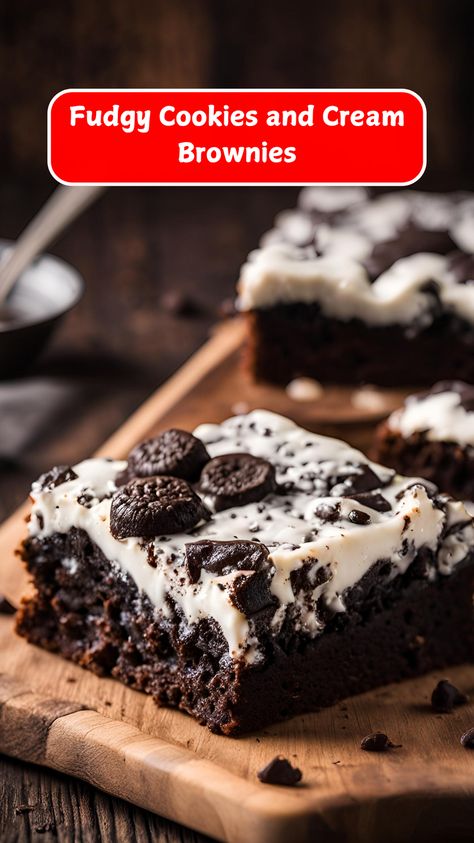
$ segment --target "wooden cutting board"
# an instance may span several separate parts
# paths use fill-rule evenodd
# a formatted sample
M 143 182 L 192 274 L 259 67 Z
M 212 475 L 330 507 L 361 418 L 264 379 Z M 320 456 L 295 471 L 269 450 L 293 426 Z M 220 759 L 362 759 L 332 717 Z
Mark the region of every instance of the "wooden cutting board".
M 99 678 L 14 636 L 11 617 L 0 616 L 0 752 L 82 778 L 92 785 L 229 843 L 323 843 L 341 840 L 391 843 L 474 839 L 474 753 L 461 747 L 459 736 L 474 723 L 474 705 L 463 706 L 450 715 L 435 715 L 429 708 L 430 693 L 440 674 L 380 689 L 316 714 L 303 716 L 243 738 L 233 739 L 213 735 L 182 713 L 158 707 L 148 697 L 108 679 Z M 121 457 L 140 439 L 172 424 L 190 428 L 203 421 L 220 421 L 236 410 L 262 406 L 285 413 L 322 432 L 344 436 L 360 448 L 369 446 L 375 414 L 353 408 L 350 390 L 327 390 L 318 403 L 306 404 L 293 403 L 282 389 L 254 386 L 241 374 L 236 362 L 243 328 L 236 320 L 221 328 L 197 354 L 144 404 L 100 450 L 100 454 Z M 0 590 L 16 602 L 27 585 L 14 551 L 24 533 L 27 504 L 0 528 Z M 303 770 L 303 784 L 293 789 L 262 785 L 255 773 L 277 754 L 283 754 Z M 382 755 L 360 751 L 360 739 L 374 730 L 384 731 L 401 747 Z M 448 671 L 453 682 L 474 696 L 474 666 L 464 666 Z M 400 401 L 401 394 L 386 394 L 387 410 Z

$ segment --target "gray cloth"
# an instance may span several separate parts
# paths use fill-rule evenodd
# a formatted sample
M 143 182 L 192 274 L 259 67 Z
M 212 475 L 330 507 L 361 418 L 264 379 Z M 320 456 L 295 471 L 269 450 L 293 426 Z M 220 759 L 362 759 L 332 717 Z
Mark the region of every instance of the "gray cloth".
M 29 378 L 24 380 L 0 383 L 0 459 L 17 460 L 28 450 L 43 433 L 48 424 L 57 424 L 57 421 L 66 410 L 77 391 L 72 385 L 58 379 L 44 378 Z

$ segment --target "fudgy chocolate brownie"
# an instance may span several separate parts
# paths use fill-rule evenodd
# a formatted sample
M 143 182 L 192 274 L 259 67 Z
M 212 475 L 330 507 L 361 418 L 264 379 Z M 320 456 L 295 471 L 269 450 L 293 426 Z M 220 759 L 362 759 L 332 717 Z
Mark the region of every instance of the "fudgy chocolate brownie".
M 238 287 L 237 308 L 247 316 L 248 333 L 245 360 L 255 378 L 285 384 L 297 377 L 306 376 L 324 382 L 356 384 L 364 381 L 384 386 L 419 384 L 428 385 L 439 379 L 458 377 L 474 382 L 474 198 L 468 194 L 436 195 L 407 190 L 370 197 L 360 188 L 305 188 L 300 195 L 299 208 L 278 215 L 273 229 L 262 238 L 261 248 L 251 253 L 242 269 Z
M 183 709 L 213 730 L 230 736 L 333 703 L 356 692 L 473 658 L 474 523 L 462 504 L 440 494 L 432 485 L 404 477 L 367 459 L 344 443 L 307 432 L 290 421 L 266 411 L 256 411 L 220 424 L 201 425 L 193 435 L 180 431 L 168 432 L 135 448 L 127 462 L 92 458 L 73 467 L 59 466 L 33 484 L 29 535 L 21 549 L 36 592 L 23 602 L 17 621 L 18 632 L 34 643 L 60 653 L 99 674 L 108 674 L 152 695 L 157 702 Z
M 458 381 L 445 381 L 437 384 L 428 391 L 410 396 L 401 409 L 394 412 L 377 430 L 372 456 L 401 473 L 416 474 L 433 482 L 443 491 L 463 500 L 474 501 L 474 386 Z

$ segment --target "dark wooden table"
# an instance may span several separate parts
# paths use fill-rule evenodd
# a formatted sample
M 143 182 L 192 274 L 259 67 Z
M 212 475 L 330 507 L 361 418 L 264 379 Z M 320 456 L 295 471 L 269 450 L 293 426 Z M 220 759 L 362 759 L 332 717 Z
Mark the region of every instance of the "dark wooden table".
M 232 295 L 239 264 L 278 209 L 292 203 L 297 191 L 290 189 L 111 189 L 51 250 L 75 265 L 86 279 L 86 292 L 79 306 L 65 320 L 45 353 L 22 379 L 0 383 L 0 521 L 25 498 L 32 479 L 55 463 L 72 463 L 89 455 L 118 425 L 203 342 L 216 319 L 221 302 Z M 85 843 L 100 841 L 168 841 L 204 841 L 203 837 L 97 791 L 81 782 L 0 757 L 0 843 L 23 841 L 79 841 Z M 15 237 L 54 186 L 48 182 L 34 189 L 4 186 L 0 191 L 0 236 Z M 187 315 L 170 312 L 167 294 L 179 290 L 189 299 Z

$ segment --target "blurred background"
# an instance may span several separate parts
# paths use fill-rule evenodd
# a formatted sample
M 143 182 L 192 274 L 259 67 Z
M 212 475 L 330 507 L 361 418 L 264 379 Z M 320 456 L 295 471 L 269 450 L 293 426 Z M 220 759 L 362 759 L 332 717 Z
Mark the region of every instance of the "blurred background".
M 418 186 L 432 190 L 474 187 L 474 95 L 472 54 L 474 9 L 473 0 L 419 0 L 410 3 L 393 0 L 334 0 L 330 3 L 233 0 L 77 0 L 18 0 L 0 9 L 1 132 L 0 137 L 0 237 L 16 238 L 55 186 L 46 168 L 46 110 L 50 98 L 64 87 L 94 86 L 339 87 L 409 87 L 424 97 L 428 110 L 428 169 Z M 0 382 L 0 520 L 22 500 L 31 480 L 52 463 L 72 463 L 92 452 L 114 428 L 200 345 L 232 295 L 239 266 L 280 208 L 293 205 L 298 190 L 289 188 L 111 188 L 56 243 L 51 251 L 75 265 L 87 282 L 82 301 L 65 320 L 46 351 L 24 377 Z

